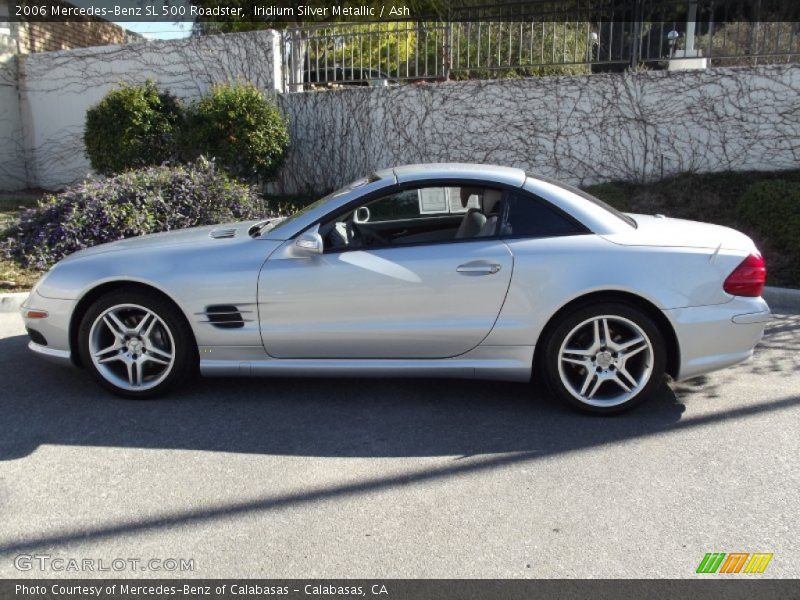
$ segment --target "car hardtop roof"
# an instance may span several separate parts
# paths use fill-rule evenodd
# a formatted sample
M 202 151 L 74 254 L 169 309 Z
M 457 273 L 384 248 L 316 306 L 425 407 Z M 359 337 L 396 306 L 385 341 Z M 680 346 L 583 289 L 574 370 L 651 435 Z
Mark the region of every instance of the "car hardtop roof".
M 401 184 L 411 182 L 428 179 L 435 180 L 483 180 L 500 183 L 520 188 L 524 183 L 526 178 L 525 172 L 521 169 L 496 165 L 492 165 L 472 163 L 429 163 L 398 166 L 392 169 L 397 182 Z M 378 175 L 389 174 L 389 169 L 378 172 Z

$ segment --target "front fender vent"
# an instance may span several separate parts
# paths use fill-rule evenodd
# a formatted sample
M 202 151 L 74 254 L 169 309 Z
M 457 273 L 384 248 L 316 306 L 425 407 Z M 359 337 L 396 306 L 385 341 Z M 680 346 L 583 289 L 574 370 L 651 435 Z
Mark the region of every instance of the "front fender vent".
M 236 305 L 213 305 L 207 307 L 205 311 L 199 315 L 204 316 L 208 319 L 202 322 L 208 323 L 217 328 L 226 329 L 242 328 L 246 322 L 252 321 L 252 311 L 239 309 Z
M 218 239 L 233 238 L 236 234 L 236 229 L 214 229 L 209 234 L 211 238 Z

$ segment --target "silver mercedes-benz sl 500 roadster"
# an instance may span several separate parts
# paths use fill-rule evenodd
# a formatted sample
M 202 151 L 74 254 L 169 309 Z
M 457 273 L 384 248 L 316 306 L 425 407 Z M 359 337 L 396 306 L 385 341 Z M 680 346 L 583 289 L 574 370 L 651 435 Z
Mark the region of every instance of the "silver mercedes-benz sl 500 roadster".
M 623 214 L 580 190 L 512 168 L 473 164 L 427 164 L 380 170 L 335 192 L 287 218 L 195 228 L 118 241 L 77 252 L 57 264 L 38 282 L 22 309 L 32 351 L 55 361 L 83 367 L 108 389 L 127 398 L 153 398 L 195 374 L 229 376 L 346 376 L 483 378 L 524 382 L 541 377 L 555 396 L 584 411 L 614 413 L 643 401 L 662 383 L 665 373 L 680 381 L 746 360 L 761 337 L 770 312 L 761 296 L 766 274 L 763 260 L 750 238 L 729 228 L 660 216 Z

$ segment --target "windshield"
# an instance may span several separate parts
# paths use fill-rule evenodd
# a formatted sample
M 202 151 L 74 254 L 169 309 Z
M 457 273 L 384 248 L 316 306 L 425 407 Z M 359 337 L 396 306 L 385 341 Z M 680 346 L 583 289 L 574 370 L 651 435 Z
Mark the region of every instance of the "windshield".
M 287 224 L 315 209 L 332 199 L 348 193 L 353 190 L 376 181 L 380 178 L 373 174 L 369 177 L 361 178 L 341 188 L 306 206 L 297 212 L 285 218 L 269 229 L 271 233 L 279 230 Z

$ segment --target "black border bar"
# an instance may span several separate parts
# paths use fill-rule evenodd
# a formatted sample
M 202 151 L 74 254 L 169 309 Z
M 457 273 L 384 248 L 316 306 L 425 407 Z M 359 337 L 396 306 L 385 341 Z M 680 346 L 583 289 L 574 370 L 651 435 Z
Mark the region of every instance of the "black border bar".
M 584 580 L 400 579 L 323 580 L 281 579 L 203 579 L 197 580 L 175 579 L 74 579 L 0 580 L 0 598 L 35 600 L 132 600 L 136 599 L 161 600 L 184 599 L 245 600 L 263 600 L 271 598 L 337 600 L 359 598 L 395 600 L 635 600 L 643 599 L 744 600 L 795 600 L 800 598 L 800 587 L 797 580 L 756 579 L 752 576 L 719 577 L 684 580 Z
M 677 19 L 685 13 L 690 0 L 500 0 L 493 2 L 486 0 L 343 0 L 328 2 L 317 0 L 19 0 L 10 0 L 8 16 L 1 16 L 0 20 L 15 22 L 135 21 L 144 22 L 183 22 L 210 21 L 214 22 L 255 23 L 263 27 L 312 25 L 316 23 L 447 20 L 451 21 L 526 20 L 565 22 L 578 20 L 603 21 L 625 21 L 635 14 L 658 16 L 671 15 Z M 710 11 L 726 21 L 800 21 L 800 2 L 793 0 L 691 0 L 702 14 Z

